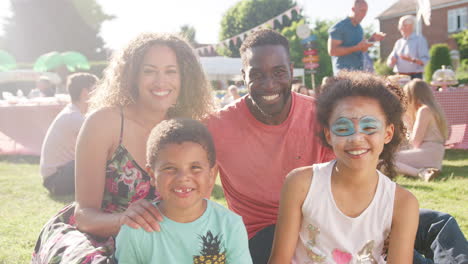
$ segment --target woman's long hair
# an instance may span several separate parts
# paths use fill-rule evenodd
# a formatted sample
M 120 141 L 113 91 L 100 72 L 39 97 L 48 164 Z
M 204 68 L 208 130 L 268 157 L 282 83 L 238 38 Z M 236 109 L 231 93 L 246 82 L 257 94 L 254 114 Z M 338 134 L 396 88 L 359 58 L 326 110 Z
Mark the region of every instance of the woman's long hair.
M 143 33 L 138 36 L 134 39 L 120 52 L 114 54 L 109 65 L 104 72 L 104 78 L 99 84 L 90 101 L 90 111 L 108 107 L 123 107 L 136 103 L 139 96 L 137 82 L 138 78 L 138 74 L 141 68 L 144 57 L 149 49 L 153 46 L 158 45 L 166 46 L 172 49 L 176 55 L 178 66 L 180 70 L 181 86 L 181 90 L 175 106 L 168 111 L 168 117 L 185 117 L 199 120 L 214 109 L 211 94 L 211 87 L 207 79 L 200 63 L 191 46 L 181 37 L 173 34 Z
M 434 97 L 433 93 L 429 85 L 424 81 L 420 79 L 414 79 L 408 83 L 404 86 L 404 90 L 406 95 L 408 99 L 408 104 L 414 107 L 418 107 L 421 105 L 427 105 L 431 110 L 435 119 L 437 127 L 444 139 L 448 139 L 448 129 L 447 124 L 444 113 L 440 105 L 436 101 Z M 412 113 L 412 119 L 415 120 L 415 113 Z

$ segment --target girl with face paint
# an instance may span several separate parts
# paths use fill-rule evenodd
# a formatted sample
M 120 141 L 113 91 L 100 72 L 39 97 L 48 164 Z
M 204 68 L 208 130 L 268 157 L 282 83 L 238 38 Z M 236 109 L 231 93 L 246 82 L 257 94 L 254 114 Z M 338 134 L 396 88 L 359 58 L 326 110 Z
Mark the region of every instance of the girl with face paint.
M 323 128 L 320 135 L 324 144 L 333 149 L 336 159 L 329 162 L 296 169 L 289 174 L 283 187 L 278 220 L 270 263 L 413 263 L 413 249 L 418 222 L 419 209 L 417 199 L 408 191 L 391 181 L 390 177 L 394 176 L 393 156 L 404 134 L 402 119 L 404 109 L 402 104 L 403 94 L 401 90 L 370 74 L 357 72 L 349 73 L 340 73 L 333 82 L 323 88 L 317 100 L 317 118 Z M 376 166 L 384 164 L 387 176 L 378 170 Z

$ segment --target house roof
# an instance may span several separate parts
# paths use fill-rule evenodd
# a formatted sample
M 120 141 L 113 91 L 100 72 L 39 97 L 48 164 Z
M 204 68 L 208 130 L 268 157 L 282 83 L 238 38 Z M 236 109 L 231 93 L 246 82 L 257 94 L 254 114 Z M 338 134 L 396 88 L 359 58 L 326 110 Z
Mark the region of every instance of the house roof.
M 376 18 L 380 20 L 383 20 L 408 14 L 415 14 L 417 6 L 417 0 L 399 0 L 391 6 Z M 468 0 L 430 0 L 432 8 L 433 9 L 464 3 L 468 3 Z

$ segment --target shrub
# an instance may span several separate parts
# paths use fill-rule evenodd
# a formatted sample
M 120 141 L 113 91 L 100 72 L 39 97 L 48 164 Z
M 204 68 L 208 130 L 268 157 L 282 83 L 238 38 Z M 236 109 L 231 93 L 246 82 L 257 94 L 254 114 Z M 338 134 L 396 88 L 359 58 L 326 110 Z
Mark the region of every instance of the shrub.
M 384 76 L 393 75 L 394 73 L 392 69 L 386 64 L 386 60 L 377 59 L 379 60 L 375 61 L 374 66 L 375 72 L 379 75 Z
M 442 65 L 451 66 L 451 60 L 448 45 L 446 44 L 434 44 L 430 49 L 430 60 L 425 69 L 425 81 L 430 82 L 432 78 L 433 73 L 437 70 L 442 68 L 441 67 Z
M 457 70 L 456 75 L 458 82 L 459 86 L 461 84 L 468 84 L 468 58 L 463 60 L 462 61 L 459 68 Z

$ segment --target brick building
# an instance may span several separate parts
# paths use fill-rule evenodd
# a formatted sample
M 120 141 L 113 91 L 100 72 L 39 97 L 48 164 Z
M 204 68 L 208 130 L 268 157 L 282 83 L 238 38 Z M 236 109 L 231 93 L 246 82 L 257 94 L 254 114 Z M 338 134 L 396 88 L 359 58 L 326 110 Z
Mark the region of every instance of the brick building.
M 468 29 L 468 0 L 430 0 L 432 9 L 431 18 L 431 25 L 427 26 L 421 21 L 417 26 L 427 40 L 429 47 L 434 44 L 441 43 L 447 43 L 451 49 L 456 49 L 456 44 L 454 40 L 450 38 L 451 34 Z M 399 18 L 405 15 L 416 15 L 417 0 L 399 0 L 377 17 L 380 24 L 380 31 L 387 34 L 385 38 L 380 45 L 380 55 L 385 60 L 390 53 L 395 43 L 401 36 L 398 27 Z

